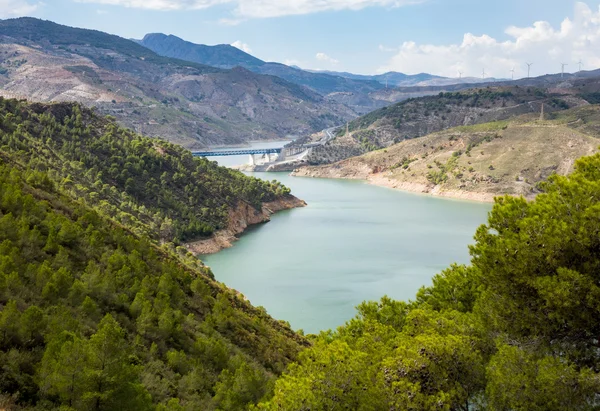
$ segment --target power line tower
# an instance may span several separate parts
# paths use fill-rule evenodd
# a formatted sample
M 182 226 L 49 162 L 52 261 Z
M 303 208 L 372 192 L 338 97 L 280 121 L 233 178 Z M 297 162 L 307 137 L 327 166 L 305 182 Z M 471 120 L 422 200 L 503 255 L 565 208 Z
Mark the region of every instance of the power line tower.
M 526 64 L 528 67 L 528 73 L 527 78 L 530 78 L 531 65 L 532 67 L 533 63 L 526 63 Z

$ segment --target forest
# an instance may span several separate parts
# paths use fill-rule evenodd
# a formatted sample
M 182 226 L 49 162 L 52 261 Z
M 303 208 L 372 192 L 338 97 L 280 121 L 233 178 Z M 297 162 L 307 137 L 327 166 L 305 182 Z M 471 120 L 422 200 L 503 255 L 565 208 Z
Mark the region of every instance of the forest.
M 44 172 L 27 169 L 22 171 L 2 160 L 0 173 L 0 409 L 73 409 L 77 410 L 154 409 L 160 410 L 201 409 L 242 409 L 260 399 L 271 390 L 274 379 L 307 343 L 286 325 L 270 318 L 263 309 L 254 308 L 236 293 L 211 280 L 212 274 L 194 257 L 166 245 L 159 247 L 148 237 L 138 236 L 95 211 L 82 201 L 70 198 Z
M 146 139 L 74 104 L 43 105 L 0 99 L 0 409 L 19 410 L 435 410 L 600 410 L 600 154 L 578 160 L 570 176 L 553 175 L 539 187 L 543 192 L 533 201 L 512 197 L 498 197 L 487 223 L 476 230 L 470 265 L 454 265 L 434 277 L 431 286 L 422 288 L 412 301 L 395 301 L 387 297 L 358 305 L 356 317 L 337 329 L 306 337 L 292 331 L 286 323 L 272 319 L 263 308 L 251 306 L 241 295 L 212 280 L 212 272 L 183 248 L 172 244 L 189 236 L 205 235 L 212 230 L 190 230 L 189 226 L 219 228 L 226 208 L 242 200 L 254 205 L 290 193 L 284 186 L 260 181 L 191 156 L 182 149 L 159 140 Z
M 34 104 L 0 98 L 0 156 L 23 169 L 43 172 L 62 189 L 114 220 L 156 240 L 178 244 L 212 235 L 215 231 L 226 227 L 228 212 L 242 201 L 260 211 L 263 203 L 288 195 L 291 191 L 277 182 L 269 182 L 245 176 L 240 172 L 222 167 L 209 160 L 194 158 L 188 150 L 162 140 L 147 138 L 121 127 L 111 118 L 100 117 L 91 110 L 74 103 Z

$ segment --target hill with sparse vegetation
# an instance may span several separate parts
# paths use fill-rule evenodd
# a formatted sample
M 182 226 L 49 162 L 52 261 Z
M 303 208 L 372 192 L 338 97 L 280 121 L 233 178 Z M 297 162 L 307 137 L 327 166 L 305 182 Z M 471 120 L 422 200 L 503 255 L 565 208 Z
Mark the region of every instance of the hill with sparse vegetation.
M 314 150 L 308 158 L 310 164 L 326 164 L 342 160 L 349 157 L 384 148 L 401 141 L 415 138 L 457 126 L 464 126 L 504 120 L 528 113 L 540 113 L 543 105 L 545 112 L 549 113 L 588 104 L 582 93 L 575 93 L 570 90 L 512 86 L 510 87 L 491 87 L 455 92 L 441 92 L 437 95 L 410 99 L 377 110 L 349 122 L 348 126 L 339 130 L 337 138 L 327 145 Z
M 580 157 L 594 153 L 600 143 L 600 106 L 590 105 L 573 109 L 548 113 L 542 121 L 538 114 L 524 115 L 512 119 L 452 128 L 418 138 L 402 141 L 397 144 L 330 165 L 303 168 L 296 171 L 296 175 L 324 177 L 367 179 L 376 184 L 419 192 L 491 201 L 495 195 L 521 195 L 531 198 L 540 192 L 540 183 L 553 174 L 567 175 L 572 171 L 575 161 Z

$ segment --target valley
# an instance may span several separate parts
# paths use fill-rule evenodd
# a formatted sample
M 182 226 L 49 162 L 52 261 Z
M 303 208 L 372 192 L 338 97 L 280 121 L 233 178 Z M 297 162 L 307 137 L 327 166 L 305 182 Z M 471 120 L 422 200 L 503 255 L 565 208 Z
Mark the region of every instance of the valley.
M 595 70 L 600 14 L 581 1 L 557 29 L 537 8 L 517 4 L 520 18 L 537 18 L 531 27 L 515 26 L 514 6 L 505 1 L 471 2 L 467 14 L 458 1 L 436 2 L 141 1 L 85 0 L 47 3 L 18 0 L 0 4 L 0 24 L 0 411 L 325 411 L 443 410 L 448 411 L 589 411 L 598 409 L 600 396 L 600 70 Z M 478 33 L 492 24 L 506 38 Z M 38 17 L 105 31 L 71 27 Z

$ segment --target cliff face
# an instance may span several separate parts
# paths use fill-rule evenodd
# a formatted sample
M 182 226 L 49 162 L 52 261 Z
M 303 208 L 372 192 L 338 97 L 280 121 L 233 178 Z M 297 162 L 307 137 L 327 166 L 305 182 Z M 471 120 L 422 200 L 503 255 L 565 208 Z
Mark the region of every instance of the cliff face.
M 289 195 L 270 202 L 263 203 L 261 211 L 242 201 L 234 208 L 230 210 L 228 227 L 214 234 L 211 238 L 186 244 L 186 248 L 191 252 L 195 254 L 213 254 L 225 248 L 231 247 L 241 234 L 250 226 L 263 223 L 270 221 L 270 216 L 279 211 L 307 206 L 305 202 L 293 196 Z

